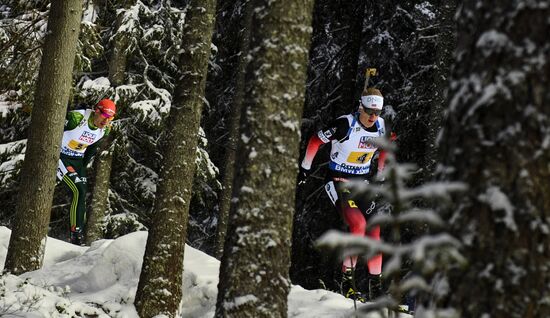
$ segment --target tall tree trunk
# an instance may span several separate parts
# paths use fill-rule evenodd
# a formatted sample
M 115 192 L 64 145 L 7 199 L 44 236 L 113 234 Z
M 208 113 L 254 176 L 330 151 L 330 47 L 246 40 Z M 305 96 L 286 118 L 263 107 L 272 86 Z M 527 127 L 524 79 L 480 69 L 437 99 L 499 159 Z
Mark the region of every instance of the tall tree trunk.
M 547 243 L 550 224 L 550 154 L 549 148 L 550 124 L 550 45 L 548 41 L 550 6 L 541 3 L 505 0 L 496 2 L 465 1 L 459 12 L 458 47 L 450 90 L 448 117 L 441 140 L 443 160 L 449 179 L 462 181 L 469 185 L 469 190 L 455 201 L 457 204 L 449 217 L 454 234 L 462 239 L 464 254 L 469 263 L 467 268 L 449 274 L 450 290 L 449 303 L 460 310 L 463 317 L 550 317 L 550 303 L 544 300 L 548 298 L 550 247 Z
M 72 74 L 80 25 L 82 9 L 82 2 L 78 0 L 53 0 L 51 4 L 45 41 L 36 90 L 27 144 L 26 154 L 21 173 L 21 190 L 18 198 L 14 223 L 7 256 L 5 269 L 16 274 L 38 269 L 42 264 L 55 183 L 55 174 L 58 163 L 64 121 L 72 80 Z
M 346 48 L 343 53 L 342 78 L 342 85 L 340 101 L 340 107 L 345 113 L 356 108 L 358 104 L 359 97 L 362 91 L 363 83 L 357 83 L 357 78 L 365 78 L 360 74 L 365 70 L 358 70 L 358 64 L 361 46 L 362 32 L 364 21 L 366 0 L 339 0 L 344 2 L 340 4 L 344 11 L 342 19 L 348 30 L 343 32 L 346 37 Z
M 114 141 L 117 131 L 113 129 L 105 141 L 104 140 L 100 146 L 98 153 L 94 161 L 95 181 L 92 193 L 92 200 L 90 210 L 87 217 L 86 238 L 87 245 L 91 245 L 91 243 L 104 237 L 101 226 L 103 220 L 105 216 L 105 212 L 109 209 L 109 202 L 108 197 L 109 191 L 111 170 L 114 150 Z
M 235 171 L 237 141 L 239 137 L 239 129 L 244 93 L 244 85 L 247 62 L 247 54 L 249 46 L 252 17 L 250 6 L 243 4 L 244 12 L 242 26 L 240 32 L 240 42 L 239 63 L 235 73 L 234 86 L 235 92 L 233 96 L 229 125 L 229 135 L 226 144 L 225 167 L 222 185 L 223 187 L 220 199 L 220 209 L 217 232 L 217 239 L 216 256 L 221 259 L 223 252 L 225 241 L 232 194 Z
M 310 62 L 308 66 L 308 82 L 304 112 L 304 118 L 316 117 L 320 117 L 325 122 L 314 121 L 306 123 L 302 130 L 307 135 L 320 127 L 311 127 L 313 122 L 324 125 L 343 113 L 349 113 L 357 104 L 357 98 L 360 94 L 362 87 L 362 83 L 357 84 L 358 73 L 358 66 L 365 15 L 366 0 L 319 0 L 315 2 L 313 14 L 313 35 L 310 54 Z
M 433 176 L 438 159 L 438 150 L 436 144 L 437 135 L 441 131 L 444 114 L 444 106 L 447 99 L 446 92 L 449 85 L 450 71 L 453 60 L 453 53 L 456 47 L 456 23 L 454 18 L 457 8 L 456 0 L 445 1 L 441 4 L 434 0 L 434 5 L 438 5 L 439 17 L 439 30 L 438 39 L 436 44 L 435 67 L 433 74 L 433 78 L 434 88 L 432 92 L 433 98 L 430 103 L 429 116 L 430 120 L 427 123 L 426 148 L 424 161 L 421 165 L 423 168 L 424 174 L 423 179 L 426 181 L 433 180 Z
M 92 198 L 90 212 L 88 215 L 86 241 L 89 246 L 94 241 L 102 238 L 101 223 L 109 206 L 108 194 L 110 185 L 110 180 L 115 142 L 116 131 L 112 130 L 110 135 L 102 144 L 94 161 L 95 183 L 92 192 Z M 128 45 L 128 40 L 122 36 L 113 38 L 110 55 L 109 64 L 109 78 L 111 86 L 115 87 L 124 84 L 127 61 L 127 54 L 126 49 Z M 115 31 L 118 31 L 122 24 L 123 13 L 119 13 L 115 26 Z M 130 1 L 125 1 L 125 7 L 128 8 L 135 4 L 135 0 Z M 120 105 L 118 111 L 120 113 Z
M 124 82 L 127 62 L 127 56 L 129 52 L 127 52 L 129 39 L 124 35 L 121 35 L 113 37 L 111 45 L 111 52 L 109 61 L 108 65 L 109 69 L 109 78 L 111 85 L 115 87 L 123 84 Z M 123 21 L 124 13 L 119 13 L 116 19 L 115 28 L 116 33 L 122 25 Z M 136 0 L 124 0 L 123 2 L 125 8 L 129 8 L 135 5 Z
M 163 160 L 159 177 L 157 194 L 155 203 L 153 223 L 150 228 L 135 303 L 140 317 L 152 317 L 158 314 L 163 314 L 174 317 L 181 301 L 182 287 L 183 256 L 195 166 L 195 158 L 200 119 L 203 102 L 207 68 L 212 36 L 215 11 L 215 0 L 191 0 L 188 6 L 183 35 L 182 52 L 179 61 L 182 73 L 175 92 L 162 144 Z
M 250 2 L 255 27 L 251 30 L 250 63 L 247 67 L 245 82 L 246 91 L 241 120 L 241 136 L 238 147 L 238 155 L 234 194 L 238 201 L 231 209 L 227 238 L 221 264 L 216 311 L 216 317 L 287 317 L 287 299 L 290 286 L 289 274 L 290 256 L 290 246 L 299 142 L 300 121 L 303 108 L 307 59 L 311 29 L 311 11 L 313 0 L 291 0 L 279 1 L 259 0 Z

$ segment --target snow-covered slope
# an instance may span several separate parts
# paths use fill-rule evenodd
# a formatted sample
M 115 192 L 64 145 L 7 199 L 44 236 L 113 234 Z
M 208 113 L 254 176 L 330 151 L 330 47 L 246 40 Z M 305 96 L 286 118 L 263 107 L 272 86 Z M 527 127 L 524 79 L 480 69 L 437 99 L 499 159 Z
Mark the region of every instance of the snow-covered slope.
M 76 317 L 94 316 L 102 318 L 110 317 L 137 318 L 133 303 L 138 281 L 147 236 L 147 232 L 135 232 L 114 240 L 102 240 L 94 242 L 91 247 L 80 247 L 52 238 L 48 238 L 43 269 L 18 276 L 4 274 L 0 279 L 0 317 Z M 186 246 L 184 262 L 183 297 L 180 317 L 213 317 L 217 293 L 219 261 L 193 248 Z M 354 313 L 353 302 L 337 294 L 324 290 L 306 290 L 299 286 L 292 286 L 289 298 L 288 317 L 313 318 L 322 318 L 349 317 Z M 11 231 L 5 227 L 0 227 L 0 268 L 3 268 Z

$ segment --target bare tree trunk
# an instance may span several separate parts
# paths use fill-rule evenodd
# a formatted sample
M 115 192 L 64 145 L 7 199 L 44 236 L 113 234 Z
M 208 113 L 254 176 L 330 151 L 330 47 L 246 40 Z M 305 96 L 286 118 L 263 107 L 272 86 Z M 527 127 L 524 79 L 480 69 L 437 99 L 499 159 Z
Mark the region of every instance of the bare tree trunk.
M 183 256 L 195 166 L 195 158 L 202 106 L 215 12 L 215 0 L 191 0 L 188 7 L 183 35 L 182 52 L 179 63 L 182 70 L 182 75 L 175 92 L 162 144 L 163 161 L 160 172 L 156 197 L 153 223 L 150 228 L 135 304 L 140 317 L 152 317 L 158 314 L 163 314 L 174 317 L 181 301 L 182 287 Z
M 362 89 L 355 89 L 359 86 L 362 87 L 362 82 L 357 85 L 357 78 L 364 78 L 363 70 L 359 70 L 358 66 L 365 12 L 366 1 L 362 0 L 340 0 L 344 13 L 343 18 L 347 31 L 343 31 L 347 36 L 347 47 L 343 50 L 342 81 L 342 85 L 340 101 L 341 108 L 346 113 L 357 106 Z
M 129 41 L 126 36 L 120 35 L 114 37 L 112 42 L 110 59 L 109 60 L 109 78 L 111 85 L 115 87 L 123 84 L 124 82 L 127 62 L 127 56 L 128 54 L 127 50 Z M 117 20 L 115 26 L 115 30 L 117 33 L 122 24 L 124 15 L 123 12 L 117 16 Z M 136 0 L 124 0 L 124 7 L 129 8 L 135 4 Z
M 453 60 L 452 54 L 456 47 L 456 23 L 453 19 L 457 9 L 456 0 L 446 1 L 439 5 L 440 23 L 440 30 L 436 47 L 434 78 L 433 83 L 434 83 L 433 98 L 430 103 L 429 116 L 430 120 L 427 123 L 426 149 L 424 161 L 420 166 L 423 167 L 425 181 L 433 180 L 433 176 L 436 165 L 438 161 L 438 150 L 436 144 L 437 136 L 441 129 L 444 115 L 444 106 L 447 100 L 446 91 L 449 85 L 450 71 Z
M 458 47 L 450 90 L 450 103 L 447 110 L 448 117 L 441 140 L 443 163 L 449 179 L 462 181 L 469 185 L 469 190 L 457 200 L 449 218 L 455 236 L 463 240 L 463 254 L 469 262 L 466 268 L 449 273 L 450 291 L 449 304 L 460 310 L 462 317 L 500 317 L 513 318 L 550 317 L 550 303 L 543 300 L 548 298 L 550 247 L 547 243 L 550 224 L 550 152 L 548 148 L 550 132 L 550 46 L 548 41 L 550 6 L 534 2 L 504 0 L 497 2 L 466 1 L 461 7 L 458 16 Z
M 313 0 L 296 0 L 278 1 L 260 0 L 250 2 L 253 18 L 249 55 L 250 59 L 245 78 L 246 91 L 241 120 L 241 135 L 237 152 L 238 164 L 233 191 L 236 203 L 231 209 L 226 243 L 221 263 L 216 312 L 216 317 L 287 317 L 287 299 L 290 286 L 289 273 L 291 239 L 299 142 L 299 131 L 304 99 L 306 69 L 311 29 L 311 12 Z
M 116 131 L 112 129 L 111 133 L 102 144 L 94 161 L 95 183 L 92 192 L 92 198 L 90 212 L 88 215 L 86 242 L 89 246 L 94 241 L 102 238 L 101 223 L 104 218 L 109 206 L 108 194 L 110 186 L 110 180 L 115 142 Z M 127 54 L 126 49 L 128 45 L 128 41 L 124 37 L 120 36 L 113 39 L 109 63 L 109 78 L 111 86 L 115 87 L 124 84 L 127 61 Z M 123 14 L 118 15 L 115 30 L 119 29 L 122 23 Z M 135 1 L 129 1 L 124 3 L 127 8 L 135 4 Z M 120 113 L 120 104 L 118 110 Z
M 217 239 L 216 256 L 220 259 L 222 258 L 225 241 L 232 193 L 235 170 L 237 144 L 239 136 L 239 129 L 244 93 L 244 85 L 247 62 L 247 54 L 249 46 L 252 15 L 248 5 L 244 4 L 244 14 L 242 28 L 240 32 L 240 55 L 234 83 L 235 87 L 235 91 L 232 102 L 232 106 L 229 124 L 229 136 L 226 145 L 225 167 L 222 185 L 223 189 L 220 199 L 220 213 L 217 232 Z
M 117 132 L 113 129 L 100 146 L 98 153 L 94 161 L 95 170 L 95 183 L 92 192 L 92 199 L 90 211 L 87 218 L 86 237 L 86 244 L 90 246 L 92 242 L 103 238 L 103 233 L 101 228 L 101 224 L 106 212 L 109 208 L 109 202 L 108 198 L 112 163 L 114 148 L 114 137 Z
M 82 9 L 82 2 L 77 0 L 52 0 L 48 22 L 48 26 L 38 78 L 27 144 L 26 154 L 21 174 L 21 190 L 18 198 L 15 218 L 7 256 L 5 270 L 17 274 L 40 268 L 42 263 L 55 184 L 55 174 L 58 163 L 64 121 L 72 80 L 72 74 L 80 25 Z

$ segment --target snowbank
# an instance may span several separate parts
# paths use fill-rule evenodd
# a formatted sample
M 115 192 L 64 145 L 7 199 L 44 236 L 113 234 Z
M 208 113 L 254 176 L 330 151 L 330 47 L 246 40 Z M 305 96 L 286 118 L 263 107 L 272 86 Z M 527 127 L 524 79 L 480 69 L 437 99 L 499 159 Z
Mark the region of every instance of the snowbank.
M 135 232 L 114 240 L 100 240 L 93 243 L 91 247 L 80 247 L 52 238 L 48 238 L 43 269 L 17 276 L 7 274 L 0 277 L 0 295 L 0 317 L 72 317 L 95 316 L 99 318 L 115 317 L 126 318 L 138 318 L 133 304 L 148 232 Z M 192 318 L 213 317 L 217 293 L 219 261 L 186 245 L 184 264 L 182 318 Z M 299 286 L 293 286 L 289 296 L 289 317 L 312 318 L 325 318 L 348 317 L 354 313 L 352 301 L 334 293 L 324 290 L 306 290 Z M 11 231 L 5 227 L 0 227 L 0 268 L 3 268 Z

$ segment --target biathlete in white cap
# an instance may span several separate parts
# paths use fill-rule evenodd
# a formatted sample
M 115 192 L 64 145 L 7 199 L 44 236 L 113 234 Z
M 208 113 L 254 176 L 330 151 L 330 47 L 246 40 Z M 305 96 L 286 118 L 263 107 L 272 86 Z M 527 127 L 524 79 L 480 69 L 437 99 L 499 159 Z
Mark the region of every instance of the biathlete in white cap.
M 370 215 L 374 214 L 375 203 L 369 199 L 359 199 L 344 184 L 350 181 L 367 181 L 374 176 L 377 171 L 371 171 L 373 159 L 378 156 L 378 171 L 383 170 L 385 154 L 379 150 L 377 144 L 373 142 L 376 138 L 389 137 L 391 133 L 388 123 L 380 116 L 383 106 L 384 100 L 380 91 L 375 88 L 367 88 L 362 93 L 359 107 L 357 112 L 339 117 L 326 128 L 319 131 L 310 137 L 304 158 L 301 164 L 300 180 L 305 180 L 311 168 L 313 160 L 321 145 L 331 143 L 328 182 L 324 188 L 353 235 L 362 236 L 368 235 L 372 239 L 380 240 L 380 226 L 376 226 L 367 232 L 367 222 Z M 369 298 L 374 298 L 380 295 L 381 287 L 382 255 L 378 254 L 371 258 L 367 262 L 369 274 Z M 357 262 L 357 255 L 345 259 L 342 265 L 343 276 L 342 291 L 347 297 L 363 300 L 361 295 L 351 283 L 353 271 Z

